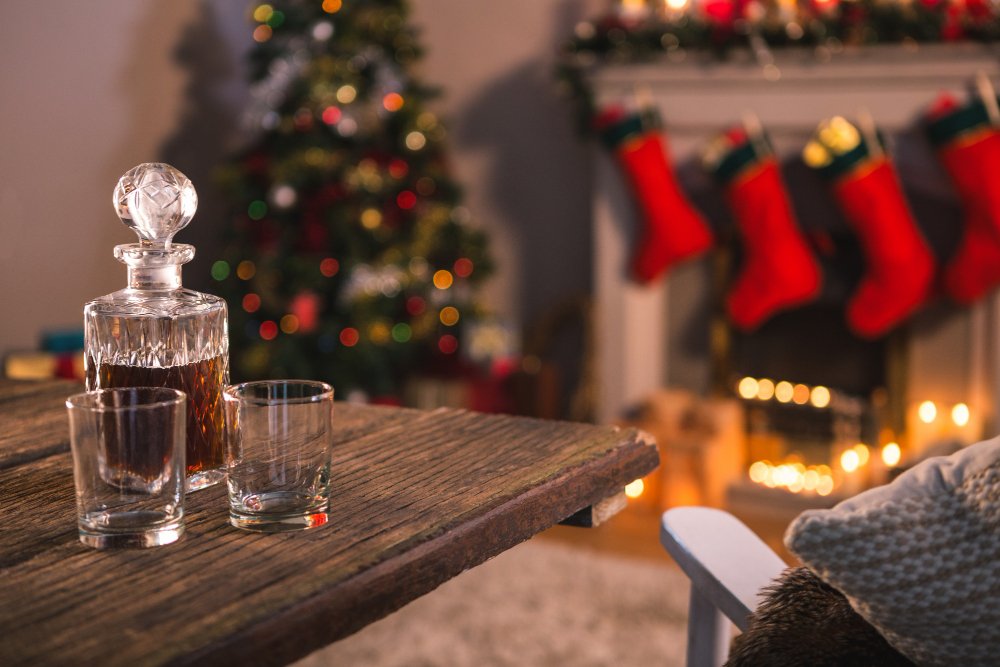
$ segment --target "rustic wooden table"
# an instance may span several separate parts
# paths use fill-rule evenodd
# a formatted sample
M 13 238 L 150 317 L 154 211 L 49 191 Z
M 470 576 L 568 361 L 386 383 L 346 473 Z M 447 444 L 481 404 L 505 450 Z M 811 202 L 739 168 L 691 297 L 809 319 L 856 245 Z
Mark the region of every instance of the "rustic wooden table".
M 331 524 L 301 533 L 266 535 L 243 532 L 228 525 L 225 489 L 217 486 L 187 496 L 187 534 L 176 544 L 147 550 L 95 551 L 77 541 L 72 473 L 64 399 L 80 387 L 66 382 L 0 383 L 0 665 L 92 665 L 285 664 L 364 627 L 443 583 L 560 521 L 621 492 L 624 484 L 653 470 L 659 461 L 655 445 L 638 431 L 441 409 L 429 412 L 337 403 Z

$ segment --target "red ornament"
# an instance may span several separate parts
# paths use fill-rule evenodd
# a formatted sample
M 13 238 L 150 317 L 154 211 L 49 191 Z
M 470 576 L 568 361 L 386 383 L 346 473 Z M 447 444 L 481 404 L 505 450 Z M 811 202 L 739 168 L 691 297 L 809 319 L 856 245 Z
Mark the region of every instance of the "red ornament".
M 341 330 L 339 338 L 341 343 L 346 347 L 353 347 L 360 341 L 360 335 L 358 330 L 352 327 L 347 327 Z
M 417 197 L 412 191 L 404 190 L 397 195 L 396 202 L 399 208 L 406 210 L 412 209 L 417 204 Z
M 329 125 L 334 125 L 342 118 L 342 112 L 337 106 L 328 106 L 322 113 L 322 118 L 323 122 Z
M 411 296 L 406 301 L 406 311 L 412 316 L 416 316 L 424 312 L 426 305 L 424 299 L 418 296 Z
M 259 333 L 262 339 L 266 341 L 270 341 L 276 337 L 278 333 L 278 326 L 273 320 L 268 320 L 260 324 Z
M 439 350 L 444 354 L 449 355 L 455 353 L 458 348 L 458 342 L 454 335 L 446 334 L 439 338 L 438 345 Z
M 290 312 L 298 319 L 299 325 L 299 331 L 302 333 L 310 333 L 316 330 L 318 325 L 320 304 L 321 303 L 319 295 L 310 291 L 303 291 L 294 297 L 290 303 L 289 308 Z
M 404 178 L 407 174 L 409 170 L 409 166 L 403 159 L 395 158 L 389 162 L 388 171 L 393 178 L 400 179 Z
M 459 258 L 453 265 L 454 272 L 458 277 L 465 278 L 472 274 L 474 267 L 473 262 L 467 258 Z

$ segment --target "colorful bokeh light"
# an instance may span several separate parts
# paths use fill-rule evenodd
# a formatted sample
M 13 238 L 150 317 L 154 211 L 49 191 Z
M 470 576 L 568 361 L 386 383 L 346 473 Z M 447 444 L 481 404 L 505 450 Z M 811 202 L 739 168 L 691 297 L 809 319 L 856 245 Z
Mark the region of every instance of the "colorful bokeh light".
M 395 112 L 400 110 L 404 104 L 404 99 L 399 93 L 389 93 L 383 97 L 382 104 L 385 109 L 390 112 Z
M 219 260 L 214 262 L 211 268 L 211 276 L 217 281 L 225 280 L 229 275 L 231 270 L 229 263 L 223 260 Z
M 456 352 L 458 348 L 458 342 L 455 336 L 449 334 L 445 334 L 438 339 L 438 349 L 444 354 L 452 354 Z
M 243 260 L 238 265 L 236 271 L 238 277 L 242 280 L 247 281 L 254 277 L 256 273 L 256 267 L 254 262 L 250 260 Z
M 341 330 L 339 337 L 340 343 L 346 347 L 353 347 L 359 342 L 360 338 L 359 332 L 356 328 L 350 327 L 346 327 Z
M 325 277 L 329 278 L 335 276 L 339 270 L 339 263 L 337 259 L 329 257 L 323 259 L 320 263 L 319 271 Z
M 253 313 L 260 309 L 261 303 L 260 297 L 255 293 L 247 293 L 242 300 L 242 307 L 246 313 Z
M 399 208 L 406 210 L 412 209 L 417 204 L 417 197 L 412 191 L 404 190 L 397 195 L 396 202 Z
M 262 339 L 266 341 L 274 340 L 278 333 L 278 326 L 273 320 L 269 320 L 262 322 L 259 328 L 259 334 Z
M 451 287 L 453 283 L 453 277 L 451 272 L 442 269 L 435 272 L 433 276 L 433 283 L 438 290 L 445 290 Z

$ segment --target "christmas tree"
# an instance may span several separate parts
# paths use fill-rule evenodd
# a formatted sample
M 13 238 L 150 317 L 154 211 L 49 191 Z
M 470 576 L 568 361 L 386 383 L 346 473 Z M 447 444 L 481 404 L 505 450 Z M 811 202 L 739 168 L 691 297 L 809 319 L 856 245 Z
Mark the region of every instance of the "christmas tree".
M 459 205 L 459 190 L 448 174 L 442 123 L 424 104 L 435 92 L 417 81 L 412 70 L 422 54 L 404 2 L 397 0 L 305 0 L 262 4 L 252 9 L 254 46 L 250 55 L 253 100 L 247 118 L 255 137 L 221 169 L 220 180 L 234 206 L 224 255 L 212 265 L 212 275 L 230 306 L 231 363 L 235 380 L 275 377 L 319 378 L 333 383 L 341 398 L 358 389 L 373 399 L 400 397 L 405 380 L 417 373 L 455 373 L 466 342 L 469 324 L 483 314 L 474 300 L 476 287 L 492 270 L 485 234 L 469 227 L 468 212 Z

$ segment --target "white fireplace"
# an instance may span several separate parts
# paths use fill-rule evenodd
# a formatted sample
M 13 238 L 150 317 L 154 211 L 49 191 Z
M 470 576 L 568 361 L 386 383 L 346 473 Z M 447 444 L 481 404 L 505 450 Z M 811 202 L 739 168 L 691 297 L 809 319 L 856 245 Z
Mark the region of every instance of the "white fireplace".
M 963 96 L 979 71 L 1000 83 L 1000 52 L 982 45 L 953 45 L 881 46 L 818 56 L 813 50 L 775 51 L 773 65 L 765 67 L 747 55 L 725 61 L 689 58 L 682 62 L 597 67 L 589 77 L 598 105 L 621 102 L 641 93 L 650 97 L 665 120 L 672 162 L 682 176 L 699 173 L 691 166 L 711 137 L 738 122 L 746 110 L 759 117 L 781 159 L 798 154 L 820 121 L 838 114 L 852 119 L 865 110 L 888 137 L 913 129 L 918 116 L 945 90 Z M 648 287 L 631 283 L 626 272 L 637 226 L 636 212 L 620 171 L 602 147 L 595 146 L 595 186 L 593 200 L 593 232 L 599 420 L 606 423 L 619 419 L 631 407 L 665 386 L 704 393 L 710 389 L 709 330 L 701 315 L 710 296 L 710 257 L 680 265 Z M 945 404 L 968 403 L 973 418 L 966 432 L 985 435 L 996 430 L 1000 399 L 1000 298 L 995 294 L 973 306 L 943 318 L 932 307 L 911 318 L 903 357 L 906 365 L 903 401 L 932 400 Z M 954 197 L 946 176 L 929 153 L 894 156 L 902 181 L 943 198 Z M 932 439 L 937 433 L 910 433 L 915 442 Z

